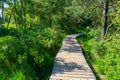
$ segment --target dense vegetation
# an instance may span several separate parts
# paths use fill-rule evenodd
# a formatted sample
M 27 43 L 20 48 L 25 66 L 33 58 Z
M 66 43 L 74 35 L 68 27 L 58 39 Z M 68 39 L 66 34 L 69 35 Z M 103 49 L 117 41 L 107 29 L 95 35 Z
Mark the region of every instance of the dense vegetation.
M 100 17 L 96 19 L 94 18 L 95 21 L 92 22 L 95 23 L 91 26 L 93 26 L 93 28 L 90 28 L 88 25 L 88 28 L 83 31 L 84 35 L 82 36 L 78 39 L 83 48 L 88 55 L 89 60 L 92 64 L 92 65 L 99 75 L 99 77 L 103 80 L 119 80 L 120 78 L 120 63 L 119 65 L 120 59 L 119 60 L 120 54 L 120 48 L 119 44 L 120 40 L 120 9 L 120 1 L 116 0 L 115 1 L 111 1 L 107 0 L 109 1 L 108 3 L 107 24 L 107 30 L 105 35 L 104 36 L 102 35 L 103 33 L 102 28 L 104 27 L 103 24 L 104 24 L 103 21 L 104 21 L 103 18 L 105 17 L 100 18 L 101 16 L 100 14 L 104 14 L 103 13 L 96 13 L 97 16 L 99 14 L 99 16 Z M 101 11 L 96 8 L 98 10 L 97 12 Z M 96 23 L 95 25 L 96 21 L 98 22 L 97 25 Z M 99 5 L 101 4 L 100 2 Z M 100 10 L 100 7 L 99 8 Z M 101 32 L 102 31 L 102 34 Z
M 83 48 L 88 54 L 90 58 L 90 60 L 94 68 L 100 75 L 104 76 L 103 79 L 108 80 L 119 80 L 120 78 L 120 57 L 120 45 L 119 47 L 120 39 L 120 1 L 118 0 L 1 0 L 0 3 L 1 16 L 0 17 L 0 79 L 3 80 L 48 80 L 51 73 L 52 67 L 53 67 L 54 59 L 61 45 L 62 40 L 65 35 L 79 32 L 83 34 L 83 35 L 78 39 Z

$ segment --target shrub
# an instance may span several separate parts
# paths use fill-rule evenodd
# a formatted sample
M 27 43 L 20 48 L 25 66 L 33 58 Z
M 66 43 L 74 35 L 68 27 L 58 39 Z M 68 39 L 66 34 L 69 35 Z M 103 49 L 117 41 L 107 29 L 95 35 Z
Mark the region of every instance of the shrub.
M 120 42 L 120 38 L 119 35 L 120 37 L 119 33 L 117 34 L 109 41 L 105 43 L 107 48 L 106 52 L 107 54 L 105 57 L 105 65 L 106 63 L 105 68 L 106 79 L 109 80 L 119 80 L 120 78 L 119 74 L 120 76 L 120 44 L 119 46 Z
M 62 42 L 63 35 L 58 28 L 52 27 L 47 27 L 41 30 L 39 29 L 10 29 L 9 33 L 6 36 L 0 37 L 0 73 L 0 79 L 3 80 L 8 79 L 17 80 L 15 79 L 22 80 L 31 80 L 36 79 L 34 80 L 42 79 L 44 80 L 49 78 L 49 76 L 51 73 L 52 68 L 54 61 L 54 59 L 58 50 L 60 46 L 61 40 Z

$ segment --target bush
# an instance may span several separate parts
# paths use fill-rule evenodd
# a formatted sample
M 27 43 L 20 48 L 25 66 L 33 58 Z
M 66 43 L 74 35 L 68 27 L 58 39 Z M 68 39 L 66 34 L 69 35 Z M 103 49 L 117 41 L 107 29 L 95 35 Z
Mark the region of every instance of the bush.
M 56 57 L 57 52 L 60 47 L 60 44 L 62 40 L 63 36 L 61 38 L 61 33 L 58 28 L 52 27 L 53 28 L 47 27 L 41 30 L 39 29 L 10 29 L 8 35 L 1 37 L 0 38 L 0 74 L 0 79 L 3 80 L 7 79 L 18 80 L 31 80 L 35 79 L 36 80 L 41 79 L 45 80 L 49 78 L 49 76 L 51 73 L 52 68 L 54 61 L 55 55 Z
M 120 44 L 119 46 L 120 42 L 120 38 L 119 35 L 120 37 L 119 33 L 117 34 L 109 41 L 105 43 L 107 48 L 106 52 L 107 54 L 105 57 L 105 65 L 106 63 L 105 68 L 106 79 L 109 80 L 119 80 L 120 78 L 119 74 L 120 76 Z
M 9 33 L 7 29 L 3 27 L 0 26 L 0 37 L 7 35 Z
M 87 33 L 86 34 L 87 36 L 86 37 L 84 36 L 80 37 L 84 39 L 80 40 L 80 42 L 82 42 L 84 44 L 83 47 L 87 52 L 89 55 L 91 59 L 93 65 L 97 72 L 103 75 L 105 75 L 106 79 L 111 80 L 119 80 L 120 78 L 119 76 L 120 72 L 119 74 L 120 68 L 120 63 L 119 65 L 120 59 L 119 60 L 120 55 L 119 53 L 120 51 L 120 46 L 116 44 L 120 44 L 120 37 L 119 37 L 120 35 L 118 34 L 117 34 L 113 36 L 112 35 L 112 39 L 110 36 L 110 40 L 108 36 L 106 39 L 108 40 L 100 41 L 99 35 L 100 31 L 100 29 L 98 29 L 98 32 L 94 33 L 95 30 L 93 28 L 92 30 L 90 29 L 91 30 Z
M 32 68 L 28 63 L 29 63 L 28 60 L 28 54 L 26 54 L 24 47 L 25 44 L 24 44 L 15 37 L 13 36 L 7 36 L 5 37 L 1 37 L 0 40 L 0 45 L 1 43 L 0 48 L 0 65 L 1 63 L 0 70 L 1 73 L 0 74 L 2 76 L 0 76 L 2 80 L 4 80 L 4 78 L 8 78 L 8 79 L 13 78 L 17 75 L 21 78 L 23 74 L 25 77 L 25 79 L 29 79 L 31 77 L 27 77 L 27 75 L 30 76 L 34 76 L 33 72 L 34 74 L 34 72 Z M 22 75 L 20 76 L 19 73 L 16 71 L 18 71 L 20 70 L 24 71 L 20 73 Z

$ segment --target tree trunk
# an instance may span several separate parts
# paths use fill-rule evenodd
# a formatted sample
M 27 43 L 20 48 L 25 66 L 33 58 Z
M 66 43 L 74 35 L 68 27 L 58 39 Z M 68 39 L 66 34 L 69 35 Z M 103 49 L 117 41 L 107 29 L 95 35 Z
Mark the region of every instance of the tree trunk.
M 26 1 L 24 1 L 23 8 L 24 20 L 24 26 L 26 29 L 27 24 L 26 26 Z
M 11 12 L 9 19 L 7 26 L 7 30 L 8 29 L 10 22 L 12 15 L 12 14 Z
M 4 16 L 3 18 L 4 14 L 3 12 L 4 10 L 4 1 L 2 0 L 2 25 L 4 22 Z
M 104 40 L 104 38 L 107 33 L 108 20 L 108 8 L 109 4 L 108 6 L 108 0 L 105 0 L 103 13 L 103 20 L 102 27 L 103 25 L 102 32 L 102 40 Z

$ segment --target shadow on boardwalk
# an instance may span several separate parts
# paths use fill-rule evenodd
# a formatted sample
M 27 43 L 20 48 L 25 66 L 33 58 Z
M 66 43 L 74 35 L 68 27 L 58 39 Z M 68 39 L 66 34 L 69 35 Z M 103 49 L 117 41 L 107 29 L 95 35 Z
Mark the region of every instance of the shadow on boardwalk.
M 65 72 L 70 72 L 74 70 L 77 70 L 75 71 L 80 70 L 82 70 L 90 72 L 88 70 L 90 69 L 83 66 L 85 65 L 76 64 L 78 63 L 72 62 L 66 63 L 64 60 L 59 58 L 60 59 L 56 59 L 55 65 L 57 66 L 54 66 L 58 68 L 58 69 L 52 72 L 54 73 L 52 74 L 61 73 L 61 74 Z M 65 64 L 62 64 L 63 63 Z M 61 67 L 62 67 L 62 68 L 61 69 Z
M 75 34 L 73 35 L 69 35 L 64 38 L 61 49 L 59 51 L 56 57 L 53 69 L 52 74 L 50 78 L 50 80 L 79 80 L 83 79 L 87 80 L 85 79 L 90 80 L 88 79 L 92 80 L 96 80 L 96 79 L 92 71 L 88 65 L 83 55 L 82 50 L 76 39 L 77 36 L 79 36 L 79 34 Z

